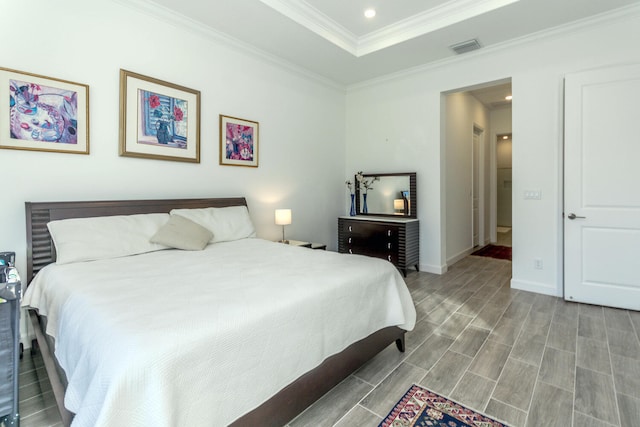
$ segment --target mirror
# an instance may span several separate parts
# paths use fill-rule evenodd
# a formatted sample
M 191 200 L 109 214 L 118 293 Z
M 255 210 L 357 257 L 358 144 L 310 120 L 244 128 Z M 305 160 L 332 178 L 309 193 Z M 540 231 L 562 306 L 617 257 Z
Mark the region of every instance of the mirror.
M 411 173 L 398 173 L 362 174 L 363 182 L 359 182 L 357 176 L 353 179 L 356 184 L 356 211 L 358 215 L 368 215 L 389 216 L 411 218 L 417 218 L 417 201 L 416 172 Z M 365 182 L 369 188 L 365 190 Z

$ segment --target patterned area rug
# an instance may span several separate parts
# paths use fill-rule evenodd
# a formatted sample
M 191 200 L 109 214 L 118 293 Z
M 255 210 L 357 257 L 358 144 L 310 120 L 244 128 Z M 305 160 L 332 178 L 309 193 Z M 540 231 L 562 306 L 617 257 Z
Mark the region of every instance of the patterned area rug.
M 499 259 L 512 260 L 512 247 L 492 245 L 490 244 L 472 253 L 471 255 L 496 258 Z
M 413 385 L 378 427 L 460 427 L 507 427 L 506 424 L 501 423 L 442 397 L 419 386 Z

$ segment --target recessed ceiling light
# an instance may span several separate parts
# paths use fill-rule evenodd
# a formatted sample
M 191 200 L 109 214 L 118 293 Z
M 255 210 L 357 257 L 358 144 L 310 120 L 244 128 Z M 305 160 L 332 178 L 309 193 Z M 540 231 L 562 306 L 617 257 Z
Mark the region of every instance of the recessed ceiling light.
M 512 100 L 512 95 L 507 95 L 505 98 L 505 100 L 510 100 L 508 101 Z
M 507 135 L 505 135 L 501 138 L 504 140 L 510 139 L 509 138 L 509 136 Z
M 372 8 L 368 9 L 367 8 L 364 12 L 364 15 L 365 17 L 370 19 L 376 16 L 376 10 Z

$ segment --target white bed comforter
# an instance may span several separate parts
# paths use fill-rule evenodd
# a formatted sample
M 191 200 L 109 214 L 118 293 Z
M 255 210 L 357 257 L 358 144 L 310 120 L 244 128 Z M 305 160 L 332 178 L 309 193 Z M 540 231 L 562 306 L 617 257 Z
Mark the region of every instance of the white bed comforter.
M 394 324 L 411 331 L 415 322 L 415 311 L 411 297 L 401 276 L 390 263 L 378 259 L 289 246 L 258 239 L 213 244 L 198 252 L 167 250 L 123 258 L 62 265 L 50 264 L 39 273 L 24 295 L 23 306 L 35 308 L 48 318 L 48 333 L 56 339 L 55 353 L 68 378 L 65 406 L 76 415 L 72 425 L 76 427 L 151 426 L 199 426 L 226 425 L 258 406 L 289 383 L 327 358 L 377 330 Z

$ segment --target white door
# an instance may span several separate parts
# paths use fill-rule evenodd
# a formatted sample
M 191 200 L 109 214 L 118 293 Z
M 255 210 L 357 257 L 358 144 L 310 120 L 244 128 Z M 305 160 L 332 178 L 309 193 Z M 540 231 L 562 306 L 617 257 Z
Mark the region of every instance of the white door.
M 640 64 L 570 74 L 565 77 L 565 151 L 564 214 L 564 293 L 567 300 L 640 310 L 640 134 L 637 129 L 640 122 Z

